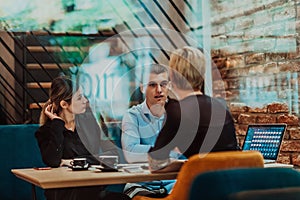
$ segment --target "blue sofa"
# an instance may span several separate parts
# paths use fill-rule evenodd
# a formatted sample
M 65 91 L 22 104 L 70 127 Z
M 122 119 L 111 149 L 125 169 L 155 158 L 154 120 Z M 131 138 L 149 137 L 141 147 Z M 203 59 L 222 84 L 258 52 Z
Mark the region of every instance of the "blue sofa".
M 18 178 L 12 173 L 11 174 L 11 169 L 24 168 L 41 167 L 45 166 L 42 160 L 38 145 L 34 135 L 35 131 L 39 128 L 39 124 L 24 124 L 20 125 L 0 125 L 0 155 L 1 155 L 0 159 L 2 159 L 0 166 L 0 200 L 26 200 L 32 199 L 31 184 L 22 180 Z M 124 183 L 119 185 L 110 185 L 107 189 L 111 191 L 122 192 L 124 187 Z M 36 187 L 37 200 L 45 200 L 43 189 Z M 115 138 L 114 140 L 119 147 L 120 145 L 120 138 Z M 122 156 L 120 150 L 120 155 L 121 161 L 124 160 Z
M 5 200 L 28 200 L 32 199 L 31 184 L 28 183 L 18 178 L 13 174 L 11 173 L 11 169 L 21 168 L 25 168 L 38 167 L 45 166 L 42 161 L 38 145 L 34 135 L 35 132 L 39 126 L 38 124 L 27 124 L 25 125 L 0 125 L 0 159 L 2 159 L 0 166 L 0 199 Z M 46 198 L 44 198 L 43 190 L 40 188 L 36 188 L 37 196 L 38 200 L 42 200 Z

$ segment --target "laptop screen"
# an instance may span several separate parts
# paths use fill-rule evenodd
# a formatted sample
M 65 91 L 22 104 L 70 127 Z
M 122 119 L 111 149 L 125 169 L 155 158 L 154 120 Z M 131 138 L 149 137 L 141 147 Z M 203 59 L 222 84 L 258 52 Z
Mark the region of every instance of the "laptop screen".
M 245 140 L 243 146 L 243 150 L 256 150 L 261 152 L 264 158 L 264 159 L 268 159 L 275 160 L 277 159 L 284 133 L 286 128 L 286 124 L 253 124 L 249 125 L 247 130 Z

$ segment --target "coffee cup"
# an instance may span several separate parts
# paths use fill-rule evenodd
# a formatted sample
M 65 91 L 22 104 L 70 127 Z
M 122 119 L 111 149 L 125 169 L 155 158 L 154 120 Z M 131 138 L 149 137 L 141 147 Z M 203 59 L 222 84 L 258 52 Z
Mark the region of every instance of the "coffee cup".
M 118 160 L 118 156 L 110 155 L 101 155 L 103 156 L 99 156 L 100 165 L 102 166 L 104 170 L 109 170 L 109 169 L 113 170 L 117 170 Z
M 88 167 L 88 163 L 86 158 L 74 158 L 70 163 L 73 169 L 76 168 L 80 168 L 78 169 L 82 168 L 86 168 Z

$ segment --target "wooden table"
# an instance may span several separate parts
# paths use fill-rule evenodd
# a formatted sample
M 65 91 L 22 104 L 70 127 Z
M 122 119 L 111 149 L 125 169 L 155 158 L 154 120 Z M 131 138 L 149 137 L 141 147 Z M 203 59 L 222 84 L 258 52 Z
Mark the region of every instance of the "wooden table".
M 11 171 L 15 176 L 32 184 L 32 191 L 33 199 L 36 199 L 35 190 L 35 185 L 44 189 L 74 187 L 89 186 L 104 185 L 117 184 L 121 184 L 131 182 L 137 182 L 159 180 L 176 179 L 178 172 L 166 173 L 150 173 L 149 170 L 143 170 L 143 172 L 134 173 L 130 173 L 122 171 L 116 172 L 102 172 L 99 170 L 74 171 L 69 168 L 64 167 L 60 168 L 54 168 L 47 170 L 37 170 L 32 168 L 26 169 L 12 169 Z

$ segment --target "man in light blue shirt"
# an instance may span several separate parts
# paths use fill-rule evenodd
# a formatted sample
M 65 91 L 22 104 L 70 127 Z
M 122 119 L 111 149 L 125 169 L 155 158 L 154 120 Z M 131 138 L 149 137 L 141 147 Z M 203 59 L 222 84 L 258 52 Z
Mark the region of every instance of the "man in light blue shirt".
M 148 162 L 147 154 L 149 150 L 155 143 L 157 137 L 163 125 L 165 118 L 165 111 L 164 107 L 167 100 L 168 92 L 170 84 L 168 70 L 164 67 L 156 64 L 149 66 L 151 67 L 149 75 L 140 87 L 141 91 L 145 95 L 145 99 L 142 103 L 132 107 L 124 114 L 122 122 L 122 134 L 121 139 L 124 156 L 128 163 Z M 149 187 L 153 186 L 154 188 L 160 185 L 164 186 L 169 193 L 172 188 L 176 180 L 164 180 L 159 183 L 155 182 L 138 183 Z M 125 190 L 136 184 L 126 184 Z
M 125 158 L 128 163 L 143 162 L 148 162 L 147 155 L 148 150 L 149 151 L 150 147 L 154 145 L 155 141 L 162 126 L 165 116 L 164 114 L 160 116 L 154 116 L 149 109 L 145 100 L 144 102 L 135 106 L 128 110 L 128 112 L 124 115 L 122 123 L 122 145 L 123 151 Z

